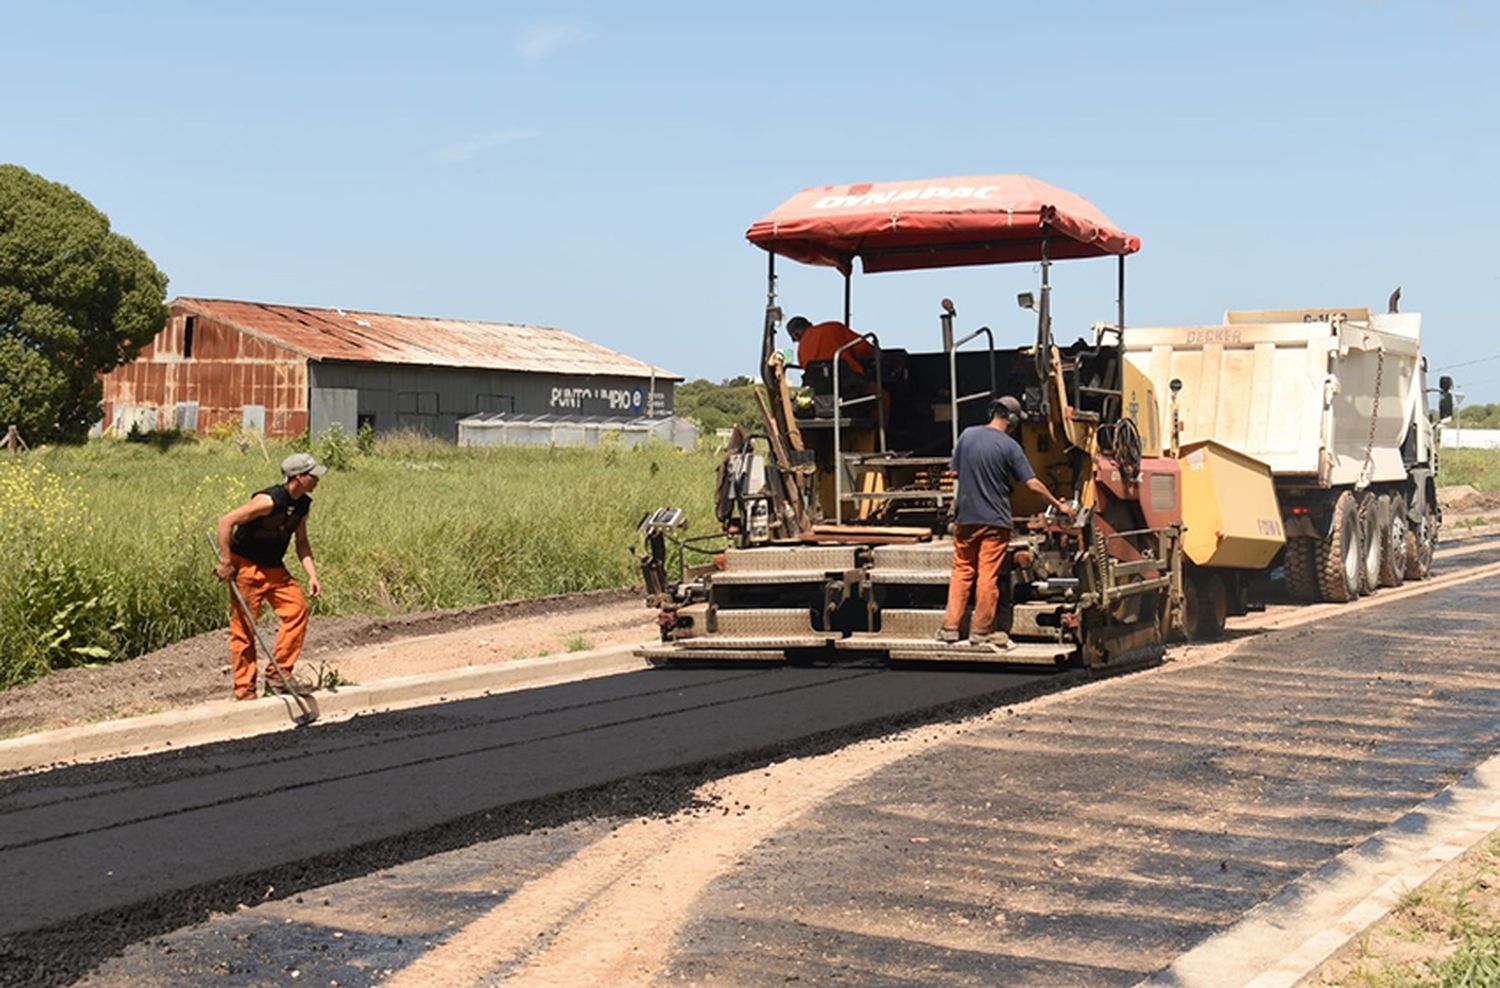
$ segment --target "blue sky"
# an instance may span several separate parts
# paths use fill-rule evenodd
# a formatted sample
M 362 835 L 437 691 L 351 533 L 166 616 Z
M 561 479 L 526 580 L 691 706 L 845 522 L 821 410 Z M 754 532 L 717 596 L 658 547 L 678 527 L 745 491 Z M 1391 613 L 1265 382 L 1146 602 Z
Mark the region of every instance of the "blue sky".
M 1493 238 L 1500 225 L 1500 13 L 1488 4 L 1364 2 L 1205 4 L 610 4 L 142 3 L 0 4 L 9 44 L 0 66 L 0 157 L 75 188 L 102 209 L 170 275 L 172 293 L 555 325 L 687 375 L 717 378 L 754 371 L 764 294 L 764 256 L 742 239 L 747 226 L 803 186 L 1014 171 L 1084 194 L 1145 245 L 1129 263 L 1128 318 L 1138 324 L 1218 323 L 1224 308 L 1383 304 L 1393 286 L 1403 285 L 1403 310 L 1420 311 L 1434 368 L 1500 355 L 1500 271 Z M 1030 266 L 856 277 L 855 322 L 894 346 L 936 348 L 938 299 L 953 297 L 964 329 L 988 323 L 1012 346 L 1031 334 L 1013 296 L 1036 281 Z M 1113 264 L 1077 261 L 1056 267 L 1058 334 L 1066 338 L 1113 314 Z M 786 270 L 781 295 L 788 312 L 836 316 L 842 298 L 836 273 Z M 1500 400 L 1500 358 L 1453 370 L 1472 402 Z

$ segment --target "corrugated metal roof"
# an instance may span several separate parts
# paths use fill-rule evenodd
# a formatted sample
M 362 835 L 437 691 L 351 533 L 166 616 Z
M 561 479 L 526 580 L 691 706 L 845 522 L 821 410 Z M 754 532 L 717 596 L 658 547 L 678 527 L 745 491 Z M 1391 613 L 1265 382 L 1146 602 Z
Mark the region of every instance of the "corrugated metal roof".
M 554 328 L 283 305 L 237 300 L 179 297 L 171 305 L 286 347 L 312 359 L 442 366 L 577 375 L 604 375 L 681 381 L 683 377 Z

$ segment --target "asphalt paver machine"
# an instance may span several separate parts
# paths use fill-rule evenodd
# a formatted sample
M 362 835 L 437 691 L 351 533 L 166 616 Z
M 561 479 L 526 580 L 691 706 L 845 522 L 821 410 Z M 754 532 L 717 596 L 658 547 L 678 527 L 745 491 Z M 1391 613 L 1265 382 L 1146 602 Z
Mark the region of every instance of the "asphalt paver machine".
M 642 521 L 648 605 L 658 609 L 662 641 L 641 653 L 652 661 L 775 661 L 883 657 L 896 661 L 1119 668 L 1158 659 L 1181 604 L 1182 480 L 1177 459 L 1143 455 L 1135 415 L 1157 406 L 1155 394 L 1123 391 L 1124 260 L 1140 243 L 1075 194 L 1024 176 L 1006 175 L 820 187 L 802 191 L 750 228 L 746 237 L 768 254 L 768 287 L 761 346 L 761 423 L 734 429 L 717 474 L 716 507 L 721 533 L 684 539 L 682 512 L 665 508 Z M 831 267 L 843 276 L 846 325 L 855 263 L 866 273 L 1025 262 L 1036 266 L 1040 284 L 1017 301 L 1036 316 L 1036 339 L 1023 347 L 1001 348 L 988 325 L 963 331 L 954 303 L 941 299 L 932 351 L 891 347 L 859 325 L 828 362 L 797 368 L 778 351 L 777 262 Z M 938 642 L 951 570 L 954 485 L 948 463 L 961 429 L 987 421 L 990 400 L 1005 393 L 1019 397 L 1024 413 L 1017 436 L 1037 474 L 1054 494 L 1079 506 L 1073 520 L 1044 510 L 1040 498 L 1023 488 L 1014 493 L 1015 530 L 1000 573 L 1002 604 L 997 627 L 1010 633 L 1009 647 Z M 1117 316 L 1074 344 L 1059 346 L 1053 336 L 1050 267 L 1061 260 L 1111 257 L 1118 262 Z M 801 370 L 801 387 L 789 385 L 787 370 Z

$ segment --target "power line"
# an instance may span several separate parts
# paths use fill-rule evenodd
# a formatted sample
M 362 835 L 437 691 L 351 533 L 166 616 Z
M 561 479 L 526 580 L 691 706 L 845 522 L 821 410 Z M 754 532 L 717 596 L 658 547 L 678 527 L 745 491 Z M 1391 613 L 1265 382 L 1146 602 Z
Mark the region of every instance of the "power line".
M 1496 360 L 1500 360 L 1500 354 L 1493 355 L 1468 361 L 1447 365 L 1435 369 L 1435 371 L 1440 371 L 1460 368 L 1488 362 Z

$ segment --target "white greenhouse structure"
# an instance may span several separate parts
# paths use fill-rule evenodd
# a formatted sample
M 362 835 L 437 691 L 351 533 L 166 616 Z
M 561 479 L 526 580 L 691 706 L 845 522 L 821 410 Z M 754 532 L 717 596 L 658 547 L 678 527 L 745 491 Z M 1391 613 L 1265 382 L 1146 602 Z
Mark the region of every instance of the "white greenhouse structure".
M 592 418 L 552 415 L 529 415 L 501 412 L 469 416 L 458 421 L 458 445 L 465 446 L 595 446 L 617 443 L 623 447 L 633 447 L 651 442 L 665 443 L 685 450 L 692 450 L 697 446 L 698 428 L 690 421 L 676 416 L 619 418 L 607 417 Z

